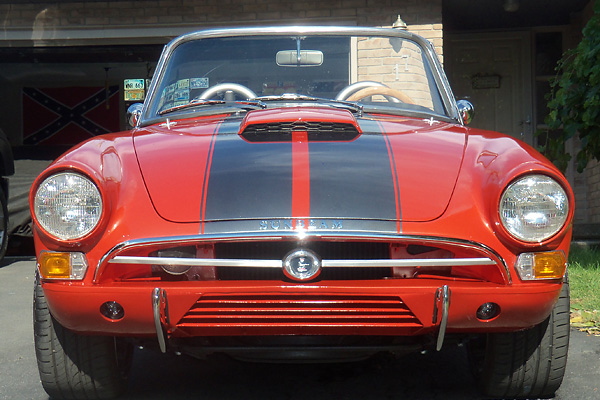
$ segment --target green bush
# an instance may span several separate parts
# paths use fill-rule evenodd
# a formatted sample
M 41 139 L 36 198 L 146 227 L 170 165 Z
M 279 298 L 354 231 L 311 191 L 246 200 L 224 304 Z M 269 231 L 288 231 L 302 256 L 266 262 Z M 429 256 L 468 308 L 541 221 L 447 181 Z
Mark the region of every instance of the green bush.
M 600 160 L 600 1 L 596 1 L 594 7 L 594 14 L 583 30 L 583 38 L 577 47 L 564 53 L 557 67 L 557 78 L 551 81 L 551 89 L 548 105 L 550 112 L 545 122 L 549 127 L 547 134 L 546 143 L 542 150 L 548 158 L 564 171 L 571 156 L 565 152 L 564 144 L 566 140 L 578 136 L 581 141 L 581 148 L 576 155 L 577 169 L 581 173 L 590 159 Z

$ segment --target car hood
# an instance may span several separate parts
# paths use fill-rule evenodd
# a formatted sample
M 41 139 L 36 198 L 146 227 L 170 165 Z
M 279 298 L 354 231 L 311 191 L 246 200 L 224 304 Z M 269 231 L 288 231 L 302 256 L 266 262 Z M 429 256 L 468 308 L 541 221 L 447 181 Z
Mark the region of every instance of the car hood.
M 311 224 L 327 224 L 319 221 L 355 219 L 377 221 L 429 221 L 441 216 L 449 203 L 460 170 L 466 143 L 466 133 L 464 127 L 432 119 L 367 115 L 357 119 L 348 111 L 329 108 L 284 108 L 252 111 L 243 118 L 231 114 L 167 122 L 137 130 L 134 134 L 135 151 L 147 190 L 157 212 L 164 218 L 174 222 L 225 221 L 248 220 L 273 221 L 278 225 L 290 220 L 301 220 Z

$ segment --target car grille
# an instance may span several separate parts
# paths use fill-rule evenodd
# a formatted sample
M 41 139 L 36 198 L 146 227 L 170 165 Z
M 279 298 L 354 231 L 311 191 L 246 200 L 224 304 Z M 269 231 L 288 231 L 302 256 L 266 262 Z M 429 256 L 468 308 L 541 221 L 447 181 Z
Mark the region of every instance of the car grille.
M 301 246 L 314 251 L 323 259 L 354 260 L 385 259 L 390 258 L 389 243 L 349 242 L 311 242 Z M 298 247 L 298 243 L 292 242 L 249 242 L 245 243 L 216 243 L 215 248 L 215 258 L 236 259 L 283 259 L 285 255 Z M 390 276 L 390 268 L 334 268 L 323 270 L 320 276 L 320 280 L 350 280 L 381 279 Z M 284 276 L 282 271 L 277 269 L 253 268 L 243 267 L 237 268 L 226 267 L 217 269 L 218 280 L 281 280 Z
M 389 279 L 438 277 L 444 279 L 453 278 L 481 280 L 501 284 L 510 283 L 510 276 L 505 265 L 486 249 L 469 244 L 448 242 L 444 243 L 434 240 L 408 240 L 404 242 L 378 240 L 372 241 L 356 239 L 350 241 L 326 240 L 270 240 L 219 240 L 207 241 L 181 240 L 174 242 L 149 242 L 143 245 L 133 243 L 126 247 L 116 249 L 97 270 L 96 281 L 113 280 L 191 281 L 212 280 L 227 282 L 239 281 L 272 282 L 293 282 L 284 272 L 283 262 L 292 251 L 309 250 L 321 260 L 321 272 L 311 282 L 342 281 L 384 281 Z
M 318 326 L 335 325 L 340 327 L 372 325 L 384 327 L 420 327 L 422 324 L 399 297 L 391 296 L 360 296 L 326 295 L 217 295 L 207 294 L 201 297 L 179 322 L 178 327 L 189 327 L 213 326 L 217 324 L 222 327 L 243 325 L 248 326 Z

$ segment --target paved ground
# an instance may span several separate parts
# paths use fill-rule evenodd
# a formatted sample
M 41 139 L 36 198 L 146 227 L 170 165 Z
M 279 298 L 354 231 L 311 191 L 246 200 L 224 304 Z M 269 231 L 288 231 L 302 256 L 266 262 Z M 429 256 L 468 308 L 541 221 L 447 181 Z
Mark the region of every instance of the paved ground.
M 145 350 L 136 351 L 130 386 L 125 399 L 208 399 L 212 400 L 293 399 L 303 400 L 338 399 L 416 399 L 473 400 L 480 399 L 474 387 L 464 352 L 458 348 L 450 348 L 438 353 L 418 354 L 398 359 L 377 358 L 358 363 L 314 365 L 285 364 L 279 365 L 242 363 L 220 358 L 205 361 L 160 354 Z M 31 310 L 34 266 L 34 259 L 8 258 L 0 268 L 0 399 L 25 399 L 48 400 L 39 380 L 33 347 L 32 318 Z M 591 337 L 573 329 L 566 378 L 554 400 L 600 400 L 600 337 Z

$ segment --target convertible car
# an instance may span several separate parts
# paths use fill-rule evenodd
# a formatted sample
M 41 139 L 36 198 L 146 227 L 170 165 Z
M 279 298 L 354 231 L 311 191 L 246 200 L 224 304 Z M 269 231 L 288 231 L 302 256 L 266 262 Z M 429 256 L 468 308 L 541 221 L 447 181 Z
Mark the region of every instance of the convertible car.
M 535 149 L 506 135 L 466 127 L 473 114 L 470 102 L 455 99 L 431 43 L 421 37 L 399 29 L 340 27 L 275 27 L 201 31 L 176 38 L 164 48 L 144 103 L 130 106 L 131 131 L 95 137 L 64 154 L 37 178 L 30 193 L 38 265 L 34 301 L 35 345 L 41 381 L 52 398 L 106 398 L 124 391 L 133 345 L 203 357 L 220 352 L 242 360 L 273 362 L 320 362 L 360 360 L 380 352 L 400 354 L 463 344 L 485 397 L 551 397 L 561 384 L 565 369 L 569 336 L 569 292 L 566 268 L 575 199 L 564 176 Z

